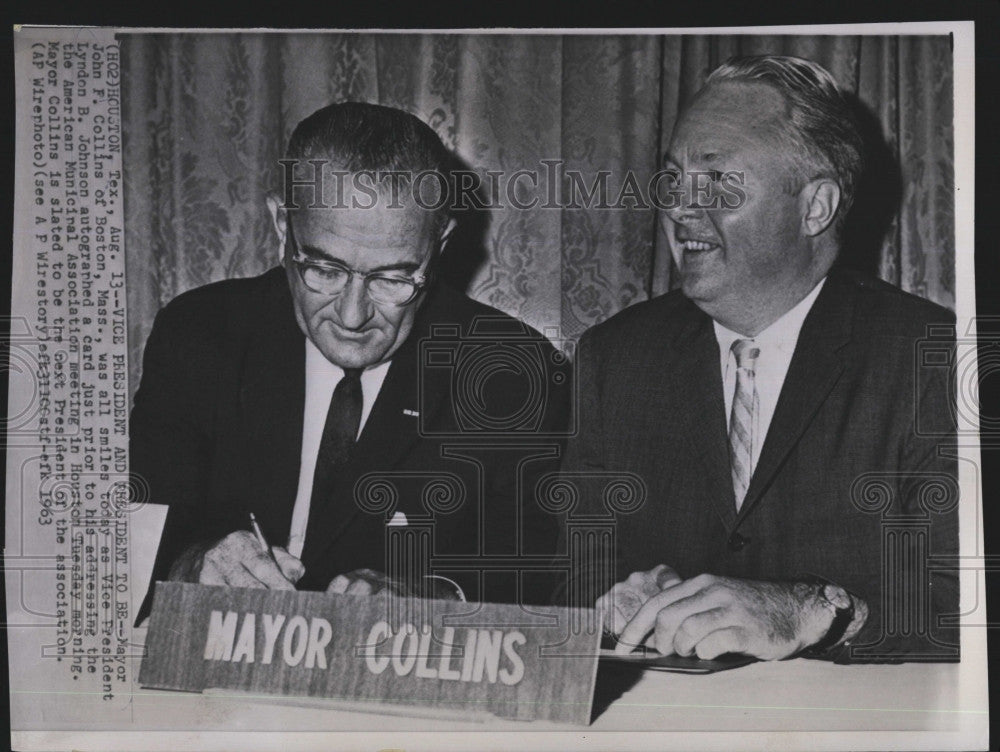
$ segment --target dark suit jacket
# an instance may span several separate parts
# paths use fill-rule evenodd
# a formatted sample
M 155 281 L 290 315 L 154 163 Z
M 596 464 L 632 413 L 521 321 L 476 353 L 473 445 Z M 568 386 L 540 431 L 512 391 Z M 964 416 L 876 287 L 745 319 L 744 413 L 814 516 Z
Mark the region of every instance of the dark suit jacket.
M 956 462 L 941 452 L 954 430 L 946 356 L 945 367 L 922 367 L 917 351 L 931 324 L 945 324 L 944 350 L 954 344 L 954 317 L 949 311 L 875 280 L 834 269 L 806 319 L 744 503 L 737 515 L 730 475 L 719 350 L 711 319 L 678 291 L 631 307 L 587 332 L 580 344 L 580 436 L 567 448 L 566 477 L 583 487 L 594 486 L 594 471 L 630 472 L 645 486 L 646 500 L 636 512 L 614 513 L 615 569 L 602 572 L 591 561 L 580 565 L 579 593 L 596 594 L 630 574 L 665 562 L 686 578 L 702 573 L 758 579 L 794 580 L 810 574 L 836 582 L 867 600 L 872 614 L 854 644 L 881 643 L 865 655 L 872 660 L 890 659 L 922 650 L 940 661 L 955 653 L 943 644 L 957 642 L 955 631 L 936 623 L 939 616 L 958 612 L 957 571 L 935 571 L 927 588 L 921 555 L 957 555 Z M 599 486 L 586 490 L 576 514 L 610 515 Z
M 551 518 L 523 500 L 525 479 L 558 459 L 558 437 L 566 412 L 565 366 L 546 339 L 514 319 L 438 284 L 419 310 L 412 334 L 395 354 L 381 390 L 331 502 L 312 511 L 303 559 L 307 571 L 299 589 L 324 589 L 333 576 L 363 567 L 387 571 L 386 522 L 396 510 L 404 512 L 415 530 L 421 522 L 434 530 L 429 555 L 460 557 L 450 568 L 439 562 L 435 570 L 460 582 L 471 600 L 512 601 L 519 597 L 509 557 L 518 554 L 551 555 L 558 535 Z M 220 282 L 182 294 L 159 312 L 146 345 L 143 374 L 129 425 L 131 470 L 149 485 L 151 502 L 170 505 L 152 579 L 164 580 L 177 556 L 195 542 L 216 540 L 237 529 L 248 529 L 248 513 L 254 512 L 268 540 L 277 546 L 286 543 L 298 484 L 305 390 L 305 338 L 296 323 L 284 270 L 279 267 L 257 278 Z M 528 577 L 523 596 L 528 602 L 544 601 L 552 584 L 532 586 Z M 477 362 L 496 364 L 498 352 L 500 367 L 478 369 L 485 377 L 472 392 L 466 376 L 477 371 Z M 503 346 L 522 355 L 512 363 L 502 357 Z M 149 612 L 152 587 L 138 618 Z

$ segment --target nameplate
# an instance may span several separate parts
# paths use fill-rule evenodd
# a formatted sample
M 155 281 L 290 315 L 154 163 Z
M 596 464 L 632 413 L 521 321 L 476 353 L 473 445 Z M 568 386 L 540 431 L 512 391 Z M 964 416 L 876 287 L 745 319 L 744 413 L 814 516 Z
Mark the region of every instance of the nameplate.
M 142 687 L 190 691 L 225 689 L 264 694 L 398 704 L 463 712 L 485 712 L 507 718 L 589 724 L 596 676 L 600 630 L 572 629 L 572 625 L 593 624 L 593 610 L 421 600 L 290 591 L 213 587 L 180 583 L 158 583 L 139 678 Z

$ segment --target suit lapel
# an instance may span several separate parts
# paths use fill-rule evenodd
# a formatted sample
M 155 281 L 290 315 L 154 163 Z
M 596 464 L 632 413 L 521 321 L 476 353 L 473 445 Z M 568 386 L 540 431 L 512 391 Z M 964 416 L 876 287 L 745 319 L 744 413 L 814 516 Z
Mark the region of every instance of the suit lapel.
M 298 485 L 305 395 L 305 338 L 295 321 L 290 293 L 283 274 L 266 293 L 256 326 L 252 326 L 244 357 L 240 397 L 247 450 L 247 469 L 250 480 L 245 487 L 252 490 L 253 497 L 244 500 L 248 511 L 254 511 L 266 533 L 275 538 L 287 536 Z
M 664 404 L 670 405 L 662 419 L 664 426 L 676 426 L 676 434 L 686 445 L 679 458 L 694 456 L 700 467 L 709 501 L 728 530 L 735 525 L 736 510 L 730 472 L 719 350 L 711 319 L 686 299 L 678 315 L 683 320 L 672 346 L 655 350 L 667 358 L 651 371 L 664 374 L 668 397 Z
M 804 433 L 842 374 L 844 365 L 840 350 L 850 339 L 855 292 L 853 286 L 845 282 L 837 272 L 832 272 L 803 324 L 762 450 L 739 515 L 739 521 L 747 516 L 769 486 L 789 453 Z

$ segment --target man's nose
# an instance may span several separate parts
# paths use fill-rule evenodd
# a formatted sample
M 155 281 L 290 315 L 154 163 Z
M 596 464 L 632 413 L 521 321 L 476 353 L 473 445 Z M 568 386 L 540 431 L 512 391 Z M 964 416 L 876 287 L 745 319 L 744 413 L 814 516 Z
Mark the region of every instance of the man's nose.
M 364 280 L 360 275 L 352 275 L 346 286 L 338 299 L 338 314 L 341 321 L 341 325 L 348 329 L 359 329 L 370 320 L 374 313 L 374 306 L 366 291 Z
M 689 176 L 682 174 L 676 178 L 670 186 L 670 192 L 667 197 L 665 211 L 667 216 L 675 223 L 690 223 L 699 220 L 703 213 L 703 209 L 695 199 L 689 183 Z
M 673 222 L 681 224 L 690 224 L 698 221 L 703 217 L 705 210 L 695 202 L 691 201 L 689 194 L 684 194 L 675 204 L 666 210 L 666 214 Z

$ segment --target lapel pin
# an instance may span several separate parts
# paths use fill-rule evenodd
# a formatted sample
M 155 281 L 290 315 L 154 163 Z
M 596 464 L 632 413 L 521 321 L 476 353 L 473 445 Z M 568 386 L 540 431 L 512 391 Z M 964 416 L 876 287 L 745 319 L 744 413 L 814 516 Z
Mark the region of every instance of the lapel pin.
M 415 410 L 409 409 L 403 409 L 403 414 L 408 416 L 415 417 L 419 417 L 419 412 Z

